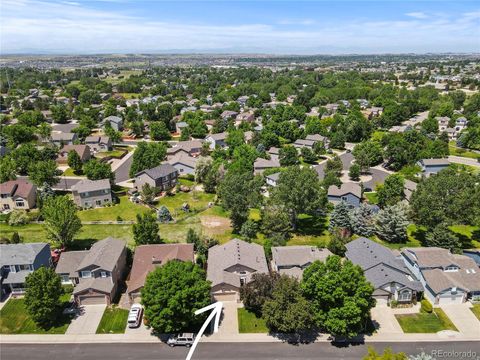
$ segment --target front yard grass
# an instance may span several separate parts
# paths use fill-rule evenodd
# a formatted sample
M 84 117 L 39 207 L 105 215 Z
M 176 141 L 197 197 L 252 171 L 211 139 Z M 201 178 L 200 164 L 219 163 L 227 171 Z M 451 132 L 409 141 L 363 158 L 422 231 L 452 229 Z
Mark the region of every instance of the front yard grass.
M 107 307 L 103 315 L 98 327 L 96 331 L 97 334 L 119 334 L 124 333 L 127 324 L 127 320 L 129 312 L 128 310 L 115 307 Z
M 130 201 L 127 196 L 120 196 L 119 199 L 119 203 L 108 207 L 102 207 L 91 209 L 79 211 L 78 214 L 79 218 L 83 221 L 113 221 L 122 220 L 126 221 L 135 220 L 137 214 L 141 214 L 151 212 L 151 209 L 146 206 L 140 204 L 136 204 Z
M 243 308 L 238 309 L 238 324 L 240 333 L 268 333 L 268 329 L 264 319 L 258 317 L 253 313 Z
M 432 313 L 404 314 L 394 315 L 405 333 L 435 333 L 444 330 L 449 330 L 458 331 L 458 330 L 441 308 L 435 308 Z
M 474 304 L 472 308 L 469 309 L 472 311 L 479 321 L 480 321 L 480 304 Z
M 24 299 L 15 299 L 11 298 L 0 311 L 0 334 L 64 334 L 70 323 L 72 318 L 70 315 L 61 315 L 55 326 L 47 329 L 44 329 L 35 324 L 27 312 L 24 301 Z

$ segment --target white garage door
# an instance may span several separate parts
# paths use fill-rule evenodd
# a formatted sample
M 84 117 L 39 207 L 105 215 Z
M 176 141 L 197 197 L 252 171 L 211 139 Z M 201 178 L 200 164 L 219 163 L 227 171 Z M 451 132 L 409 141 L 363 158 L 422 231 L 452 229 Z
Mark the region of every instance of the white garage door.
M 237 294 L 235 293 L 226 293 L 222 294 L 216 294 L 214 295 L 214 299 L 217 301 L 223 301 L 221 302 L 230 301 L 236 301 L 237 299 Z
M 89 305 L 102 304 L 106 304 L 106 301 L 105 296 L 101 295 L 103 296 L 83 296 L 79 297 L 80 304 L 83 305 Z
M 453 295 L 449 293 L 447 294 L 441 294 L 439 297 L 439 305 L 450 304 L 461 304 L 463 301 L 463 295 L 462 293 L 458 293 L 454 295 Z

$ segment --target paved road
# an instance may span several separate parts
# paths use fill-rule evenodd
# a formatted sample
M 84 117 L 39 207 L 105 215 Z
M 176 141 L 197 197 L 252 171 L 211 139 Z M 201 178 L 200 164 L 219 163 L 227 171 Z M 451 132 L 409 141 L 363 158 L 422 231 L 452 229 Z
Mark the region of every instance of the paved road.
M 89 360 L 93 359 L 114 360 L 132 359 L 139 360 L 156 360 L 160 359 L 169 360 L 185 359 L 187 352 L 186 348 L 170 348 L 163 344 L 86 344 L 10 345 L 2 344 L 1 349 L 1 360 Z M 297 346 L 280 343 L 199 343 L 193 358 L 195 360 L 218 360 L 222 359 L 251 360 L 279 360 L 302 359 L 306 360 L 329 359 L 335 359 L 360 360 L 367 352 L 367 345 L 358 345 L 341 348 L 333 346 L 329 343 L 319 343 Z M 424 352 L 430 354 L 434 351 L 455 352 L 475 352 L 476 356 L 459 356 L 444 354 L 440 356 L 436 354 L 437 359 L 480 359 L 480 343 L 468 342 L 452 342 L 440 343 L 370 343 L 380 352 L 386 347 L 391 347 L 395 352 L 402 351 L 410 355 L 417 354 Z

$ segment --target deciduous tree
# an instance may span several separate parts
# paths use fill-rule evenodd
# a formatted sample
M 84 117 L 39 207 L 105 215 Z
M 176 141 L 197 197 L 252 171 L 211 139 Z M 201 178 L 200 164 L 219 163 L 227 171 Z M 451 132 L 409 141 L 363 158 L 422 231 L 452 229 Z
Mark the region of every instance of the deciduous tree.
M 44 219 L 44 224 L 47 234 L 50 239 L 59 243 L 65 246 L 67 246 L 73 241 L 74 237 L 78 232 L 82 226 L 81 222 L 77 214 L 76 207 L 72 200 L 70 200 L 68 196 L 56 196 L 54 197 L 47 197 L 44 202 L 41 212 Z

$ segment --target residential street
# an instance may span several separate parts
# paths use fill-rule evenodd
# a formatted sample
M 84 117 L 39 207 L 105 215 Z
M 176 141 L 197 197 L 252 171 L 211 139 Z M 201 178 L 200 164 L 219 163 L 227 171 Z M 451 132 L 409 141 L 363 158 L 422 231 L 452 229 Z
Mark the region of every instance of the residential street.
M 154 360 L 185 359 L 188 350 L 182 347 L 172 348 L 162 344 L 80 344 L 10 345 L 3 344 L 1 348 L 1 360 L 57 360 L 110 359 L 121 360 L 125 359 Z M 298 346 L 281 343 L 199 343 L 193 358 L 195 360 L 246 359 L 251 360 L 260 359 L 264 360 L 315 359 L 333 359 L 360 360 L 367 352 L 367 345 L 350 346 L 346 348 L 335 347 L 329 343 L 318 343 Z M 370 343 L 379 351 L 389 346 L 396 352 L 403 351 L 409 354 L 418 354 L 423 351 L 429 354 L 434 350 L 441 350 L 447 352 L 476 352 L 476 356 L 462 357 L 466 359 L 477 359 L 480 352 L 480 343 L 476 342 L 424 343 Z M 444 356 L 438 356 L 438 359 L 461 359 L 461 356 L 444 354 Z

